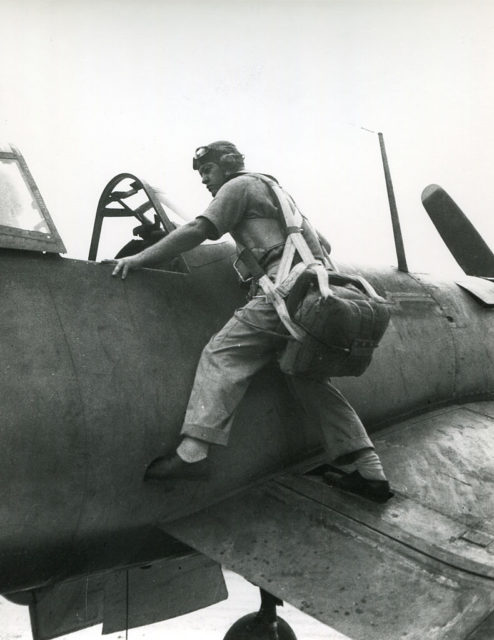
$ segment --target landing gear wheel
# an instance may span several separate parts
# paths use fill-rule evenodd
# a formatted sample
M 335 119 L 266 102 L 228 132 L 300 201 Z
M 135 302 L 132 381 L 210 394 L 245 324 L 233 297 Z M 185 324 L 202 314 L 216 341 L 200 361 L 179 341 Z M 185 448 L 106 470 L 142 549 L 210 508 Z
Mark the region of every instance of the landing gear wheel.
M 225 636 L 223 640 L 297 640 L 295 634 L 286 621 L 277 616 L 276 606 L 280 606 L 284 603 L 261 588 L 261 607 L 259 611 L 245 615 L 234 623 Z

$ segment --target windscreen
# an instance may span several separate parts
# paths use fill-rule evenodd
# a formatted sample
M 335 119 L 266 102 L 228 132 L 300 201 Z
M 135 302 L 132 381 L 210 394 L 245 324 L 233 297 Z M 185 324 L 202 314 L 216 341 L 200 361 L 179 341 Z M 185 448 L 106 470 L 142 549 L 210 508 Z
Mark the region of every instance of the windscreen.
M 29 185 L 24 177 L 16 160 L 8 159 L 0 159 L 0 225 L 31 231 L 37 231 L 43 233 L 49 233 L 49 228 L 31 190 Z
M 49 213 L 31 174 L 20 152 L 14 148 L 10 150 L 0 149 L 0 248 L 48 252 L 53 253 L 65 253 L 65 248 L 54 226 Z

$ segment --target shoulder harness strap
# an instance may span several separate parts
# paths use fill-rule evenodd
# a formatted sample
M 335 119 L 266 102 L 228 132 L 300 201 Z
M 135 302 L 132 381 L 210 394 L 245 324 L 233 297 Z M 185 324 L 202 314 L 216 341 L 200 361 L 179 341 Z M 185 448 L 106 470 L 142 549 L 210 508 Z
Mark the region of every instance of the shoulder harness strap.
M 296 340 L 301 341 L 305 335 L 305 331 L 292 321 L 289 315 L 284 298 L 279 289 L 283 286 L 285 294 L 301 272 L 308 268 L 316 273 L 321 296 L 326 297 L 332 295 L 328 280 L 328 274 L 326 268 L 320 261 L 315 259 L 302 233 L 302 227 L 303 217 L 292 198 L 287 194 L 273 177 L 265 174 L 246 172 L 240 172 L 235 175 L 252 175 L 260 179 L 269 186 L 278 204 L 278 209 L 282 215 L 282 222 L 286 235 L 285 244 L 275 283 L 268 278 L 251 252 L 245 249 L 242 253 L 242 259 L 251 272 L 259 277 L 259 284 L 263 290 L 266 297 L 274 306 L 282 322 L 289 332 Z M 292 269 L 293 260 L 296 252 L 300 255 L 304 266 L 297 265 Z

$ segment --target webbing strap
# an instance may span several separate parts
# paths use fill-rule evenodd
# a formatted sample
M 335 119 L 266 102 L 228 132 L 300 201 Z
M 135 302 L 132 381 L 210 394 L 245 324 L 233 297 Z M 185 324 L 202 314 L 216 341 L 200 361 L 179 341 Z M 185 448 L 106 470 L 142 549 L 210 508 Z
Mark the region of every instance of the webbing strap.
M 274 284 L 267 275 L 263 275 L 259 280 L 259 284 L 263 290 L 268 301 L 273 304 L 282 322 L 292 336 L 298 341 L 302 341 L 306 333 L 301 329 L 291 320 L 284 300 L 277 290 Z
M 282 261 L 284 271 L 281 270 L 281 265 L 278 273 L 280 284 L 287 276 L 293 260 L 294 253 L 292 245 L 299 254 L 306 267 L 313 269 L 316 273 L 320 292 L 325 299 L 332 294 L 329 284 L 327 270 L 319 261 L 316 261 L 309 246 L 302 233 L 300 224 L 297 231 L 296 219 L 302 217 L 293 200 L 289 200 L 288 196 L 278 184 L 274 183 L 270 185 L 274 192 L 279 202 L 280 206 L 287 228 L 291 230 L 286 240 Z M 288 262 L 289 255 L 291 255 L 292 260 Z M 288 258 L 284 261 L 285 255 L 286 253 Z
M 282 256 L 276 276 L 275 283 L 277 287 L 287 278 L 295 255 L 295 246 L 291 240 L 290 241 L 290 235 L 285 242 L 285 245 L 283 251 Z
M 282 322 L 292 336 L 301 342 L 307 333 L 291 320 L 284 299 L 280 294 L 278 290 L 289 277 L 292 271 L 291 267 L 296 250 L 298 252 L 306 268 L 311 268 L 316 273 L 320 292 L 325 298 L 332 294 L 329 284 L 327 271 L 323 264 L 316 260 L 302 233 L 302 226 L 303 218 L 295 203 L 284 191 L 275 180 L 263 174 L 254 174 L 270 186 L 279 204 L 284 222 L 287 236 L 276 278 L 275 284 L 265 275 L 259 278 L 259 283 L 268 301 L 273 304 Z M 256 272 L 250 268 L 252 274 Z M 300 272 L 300 268 L 296 271 Z

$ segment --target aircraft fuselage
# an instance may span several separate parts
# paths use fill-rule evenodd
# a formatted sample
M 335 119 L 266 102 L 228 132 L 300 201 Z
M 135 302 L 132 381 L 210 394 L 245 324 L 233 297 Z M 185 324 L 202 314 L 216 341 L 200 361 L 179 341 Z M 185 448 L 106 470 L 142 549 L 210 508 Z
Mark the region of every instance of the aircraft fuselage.
M 150 460 L 175 448 L 201 348 L 246 296 L 233 277 L 230 244 L 203 246 L 188 254 L 189 273 L 149 270 L 132 273 L 125 281 L 110 278 L 111 266 L 13 250 L 0 250 L 1 283 L 2 365 L 0 372 L 2 454 L 0 514 L 0 592 L 6 593 L 35 588 L 75 576 L 145 562 L 166 554 L 172 544 L 155 523 L 171 520 L 224 497 L 319 451 L 321 445 L 317 431 L 304 421 L 275 366 L 264 370 L 254 381 L 238 412 L 229 447 L 213 449 L 214 476 L 207 483 L 179 485 L 171 489 L 142 479 Z M 368 370 L 361 377 L 336 380 L 371 432 L 396 419 L 449 403 L 494 396 L 494 314 L 453 282 L 400 272 L 392 268 L 362 273 L 391 304 L 391 322 Z M 341 270 L 355 271 L 351 265 Z

